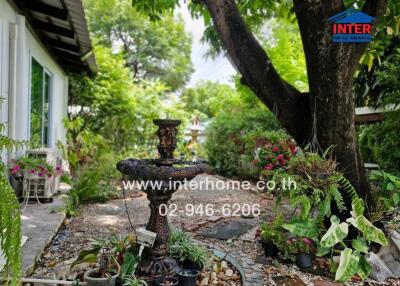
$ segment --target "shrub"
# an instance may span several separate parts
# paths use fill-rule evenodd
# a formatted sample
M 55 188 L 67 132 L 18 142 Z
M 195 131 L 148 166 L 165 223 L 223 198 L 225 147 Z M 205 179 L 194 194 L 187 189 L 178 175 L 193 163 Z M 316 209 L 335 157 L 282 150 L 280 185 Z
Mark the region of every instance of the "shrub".
M 81 168 L 77 173 L 76 178 L 73 184 L 73 188 L 78 198 L 79 202 L 104 202 L 110 198 L 112 194 L 116 191 L 118 180 L 121 176 L 115 167 L 118 160 L 115 154 L 109 151 L 100 151 L 95 158 Z
M 221 112 L 213 119 L 207 131 L 208 132 L 205 147 L 209 163 L 215 168 L 217 172 L 223 175 L 232 176 L 236 175 L 243 176 L 251 176 L 251 170 L 247 173 L 246 169 L 242 168 L 249 160 L 253 154 L 255 149 L 255 138 L 260 137 L 268 137 L 271 131 L 277 131 L 281 129 L 273 114 L 264 108 L 256 107 L 253 110 L 245 108 L 238 108 L 229 112 Z
M 399 122 L 400 118 L 400 112 L 397 111 L 387 116 L 384 122 L 376 123 L 372 125 L 363 126 L 359 133 L 359 140 L 361 153 L 365 162 L 372 162 L 380 165 L 381 168 L 400 177 L 400 141 L 398 140 L 400 132 L 400 126 Z

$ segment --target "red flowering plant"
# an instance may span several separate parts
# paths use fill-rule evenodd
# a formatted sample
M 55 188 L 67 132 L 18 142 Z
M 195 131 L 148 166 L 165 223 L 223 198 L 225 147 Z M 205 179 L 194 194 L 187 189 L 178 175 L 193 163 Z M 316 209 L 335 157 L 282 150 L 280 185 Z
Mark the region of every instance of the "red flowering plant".
M 262 176 L 267 176 L 271 175 L 274 171 L 279 170 L 285 170 L 290 159 L 297 154 L 298 149 L 295 143 L 294 143 L 289 139 L 287 140 L 277 140 L 275 143 L 269 142 L 258 148 L 257 148 L 253 165 L 262 170 Z
M 46 160 L 38 158 L 24 156 L 17 159 L 11 160 L 9 168 L 10 173 L 14 178 L 18 179 L 22 179 L 26 175 L 36 175 L 42 178 L 49 178 L 58 176 L 62 174 L 62 166 L 56 166 L 55 168 L 46 162 Z

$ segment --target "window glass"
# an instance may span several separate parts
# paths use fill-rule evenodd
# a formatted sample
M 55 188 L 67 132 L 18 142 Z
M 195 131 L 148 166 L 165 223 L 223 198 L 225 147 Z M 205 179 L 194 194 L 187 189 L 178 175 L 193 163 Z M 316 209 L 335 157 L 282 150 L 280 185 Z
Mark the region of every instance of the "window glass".
M 49 124 L 50 120 L 51 88 L 51 75 L 44 70 L 43 66 L 38 63 L 35 59 L 32 59 L 31 78 L 31 97 L 30 136 L 30 141 L 34 147 L 49 146 Z
M 34 59 L 32 59 L 31 89 L 31 117 L 30 115 L 31 121 L 31 143 L 35 146 L 41 145 L 42 137 L 42 129 L 43 125 L 42 124 L 43 120 L 42 116 L 43 112 L 43 74 L 44 70 L 42 66 Z

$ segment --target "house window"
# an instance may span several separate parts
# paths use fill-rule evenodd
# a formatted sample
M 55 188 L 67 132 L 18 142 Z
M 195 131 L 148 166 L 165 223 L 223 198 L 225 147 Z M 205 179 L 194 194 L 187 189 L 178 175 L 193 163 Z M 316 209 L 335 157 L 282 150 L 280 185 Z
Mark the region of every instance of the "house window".
M 49 137 L 50 108 L 51 100 L 51 83 L 52 79 L 50 74 L 34 59 L 32 57 L 31 78 L 31 96 L 30 127 L 30 134 L 31 142 L 35 147 L 44 146 L 48 147 L 50 142 Z

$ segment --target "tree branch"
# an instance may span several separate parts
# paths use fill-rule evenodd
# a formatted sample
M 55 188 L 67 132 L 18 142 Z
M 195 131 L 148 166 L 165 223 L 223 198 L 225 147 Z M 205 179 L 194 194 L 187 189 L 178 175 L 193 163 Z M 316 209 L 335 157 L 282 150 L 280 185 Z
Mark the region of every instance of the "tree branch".
M 249 86 L 252 90 L 270 110 L 274 110 L 275 104 L 281 112 L 278 112 L 278 119 L 299 144 L 304 144 L 307 140 L 308 134 L 305 129 L 311 124 L 311 114 L 308 103 L 308 96 L 305 96 L 292 86 L 280 77 L 263 48 L 246 25 L 236 5 L 234 0 L 202 0 L 201 3 L 205 5 L 210 13 L 222 44 L 227 51 L 230 60 L 235 67 L 242 76 L 242 81 L 245 85 Z M 295 122 L 303 122 L 302 128 L 293 123 Z M 290 112 L 283 112 L 286 110 Z

